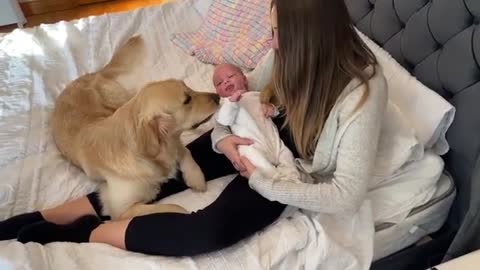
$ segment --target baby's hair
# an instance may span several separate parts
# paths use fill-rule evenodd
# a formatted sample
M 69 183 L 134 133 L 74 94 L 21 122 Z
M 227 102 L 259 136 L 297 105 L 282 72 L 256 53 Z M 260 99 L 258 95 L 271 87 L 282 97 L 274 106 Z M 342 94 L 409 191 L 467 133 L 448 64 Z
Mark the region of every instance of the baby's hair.
M 235 69 L 239 72 L 243 74 L 243 72 L 241 68 L 233 64 L 227 63 L 221 63 L 223 64 L 219 64 L 215 66 L 215 70 L 216 69 L 222 66 L 227 66 Z

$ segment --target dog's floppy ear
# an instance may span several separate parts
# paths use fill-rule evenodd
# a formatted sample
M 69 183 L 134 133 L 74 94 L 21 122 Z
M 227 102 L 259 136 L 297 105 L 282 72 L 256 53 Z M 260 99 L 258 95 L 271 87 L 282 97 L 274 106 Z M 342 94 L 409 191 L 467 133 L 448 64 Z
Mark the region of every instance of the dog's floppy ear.
M 139 129 L 137 133 L 137 139 L 140 149 L 149 156 L 154 157 L 158 155 L 161 150 L 161 146 L 163 143 L 167 143 L 167 137 L 174 131 L 175 127 L 175 122 L 172 116 L 165 114 L 154 116 L 154 117 L 148 120 L 146 119 L 140 123 Z

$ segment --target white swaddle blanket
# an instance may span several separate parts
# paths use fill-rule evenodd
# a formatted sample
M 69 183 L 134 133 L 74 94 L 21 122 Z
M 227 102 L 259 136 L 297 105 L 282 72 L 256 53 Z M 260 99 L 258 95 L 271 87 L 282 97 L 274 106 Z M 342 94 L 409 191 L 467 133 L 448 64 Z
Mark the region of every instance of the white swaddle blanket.
M 296 167 L 292 152 L 287 148 L 281 139 L 277 128 L 271 119 L 264 116 L 261 109 L 260 96 L 260 92 L 250 92 L 243 93 L 241 99 L 237 102 L 231 102 L 229 99 L 225 98 L 221 107 L 216 114 L 216 120 L 219 124 L 230 127 L 233 134 L 241 137 L 250 139 L 255 142 L 251 145 L 243 145 L 239 146 L 239 153 L 249 159 L 262 173 L 265 177 L 291 181 L 300 180 L 300 175 Z

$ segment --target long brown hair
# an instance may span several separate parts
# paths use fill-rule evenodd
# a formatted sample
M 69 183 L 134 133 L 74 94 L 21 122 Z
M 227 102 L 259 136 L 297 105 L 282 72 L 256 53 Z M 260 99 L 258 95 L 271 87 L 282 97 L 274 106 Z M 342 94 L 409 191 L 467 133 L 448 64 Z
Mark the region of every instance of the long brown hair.
M 376 58 L 357 34 L 354 28 L 343 0 L 273 0 L 271 5 L 277 9 L 278 25 L 278 44 L 279 48 L 275 50 L 275 58 L 273 72 L 273 84 L 276 97 L 286 113 L 285 126 L 289 127 L 298 152 L 304 158 L 311 157 L 314 153 L 316 145 L 328 115 L 345 87 L 353 78 L 357 78 L 367 86 L 360 103 L 357 107 L 361 106 L 368 97 L 368 81 L 373 74 L 367 74 L 364 70 L 368 66 L 375 68 Z

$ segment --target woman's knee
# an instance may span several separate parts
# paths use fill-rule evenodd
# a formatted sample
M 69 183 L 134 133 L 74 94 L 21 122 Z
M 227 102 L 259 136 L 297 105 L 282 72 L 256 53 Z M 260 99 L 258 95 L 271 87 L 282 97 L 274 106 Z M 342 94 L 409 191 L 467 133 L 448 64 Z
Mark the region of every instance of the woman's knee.
M 181 214 L 155 214 L 134 218 L 130 223 L 126 229 L 125 236 L 125 246 L 127 250 L 155 255 L 172 256 L 193 256 L 218 250 L 233 244 L 242 239 L 234 239 L 235 235 L 218 220 L 207 216 L 203 210 L 189 215 Z
M 125 245 L 126 231 L 129 224 L 131 220 L 124 220 L 120 221 L 102 224 L 92 231 L 89 238 L 89 242 L 101 243 L 105 243 L 122 249 L 126 249 Z

